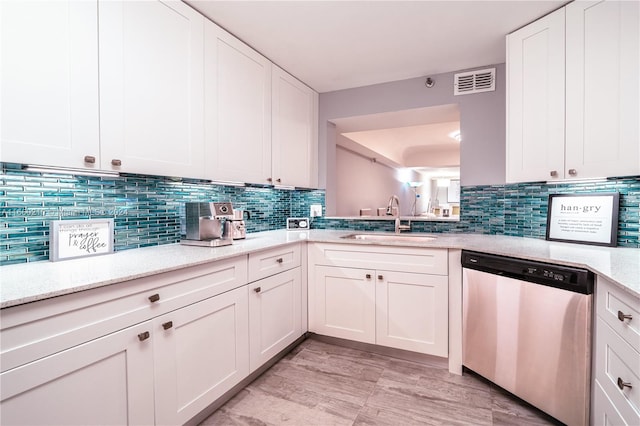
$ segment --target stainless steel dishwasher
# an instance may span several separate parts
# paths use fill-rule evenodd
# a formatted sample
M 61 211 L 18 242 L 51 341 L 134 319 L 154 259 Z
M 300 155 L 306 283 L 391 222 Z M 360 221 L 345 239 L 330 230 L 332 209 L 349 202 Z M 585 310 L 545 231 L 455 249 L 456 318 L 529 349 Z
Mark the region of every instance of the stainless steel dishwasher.
M 550 264 L 468 251 L 462 251 L 463 279 L 463 365 L 569 426 L 589 424 L 591 349 L 591 316 L 594 275 L 585 269 Z

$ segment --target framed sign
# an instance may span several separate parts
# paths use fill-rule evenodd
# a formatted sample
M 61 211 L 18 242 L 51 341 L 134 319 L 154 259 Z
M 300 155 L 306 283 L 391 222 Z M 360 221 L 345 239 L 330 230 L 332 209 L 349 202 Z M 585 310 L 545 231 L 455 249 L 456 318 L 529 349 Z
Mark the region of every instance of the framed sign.
M 460 201 L 460 180 L 451 180 L 449 184 L 448 190 L 447 193 L 447 202 L 452 203 L 459 203 Z
M 614 193 L 578 194 L 558 194 L 550 195 L 547 220 L 546 240 L 616 247 L 619 204 L 619 193 Z
M 51 221 L 50 228 L 50 261 L 56 261 L 111 253 L 113 252 L 114 230 L 114 221 L 112 217 L 105 219 L 73 220 L 59 220 Z

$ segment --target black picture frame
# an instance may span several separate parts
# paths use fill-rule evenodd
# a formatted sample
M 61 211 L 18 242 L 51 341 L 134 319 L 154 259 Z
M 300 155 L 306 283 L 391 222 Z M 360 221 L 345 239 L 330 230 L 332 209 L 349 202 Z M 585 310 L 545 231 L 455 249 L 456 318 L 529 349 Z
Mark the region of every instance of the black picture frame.
M 546 234 L 546 240 L 592 245 L 613 247 L 617 246 L 619 207 L 619 192 L 608 192 L 604 193 L 572 194 L 549 194 Z

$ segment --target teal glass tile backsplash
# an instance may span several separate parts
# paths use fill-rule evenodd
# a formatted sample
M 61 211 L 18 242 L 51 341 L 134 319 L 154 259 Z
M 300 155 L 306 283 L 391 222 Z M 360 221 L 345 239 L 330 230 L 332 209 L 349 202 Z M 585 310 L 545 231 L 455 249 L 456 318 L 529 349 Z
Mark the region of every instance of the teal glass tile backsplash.
M 280 190 L 272 188 L 223 186 L 201 181 L 181 181 L 163 177 L 132 175 L 109 177 L 71 176 L 67 174 L 42 173 L 28 172 L 11 168 L 3 168 L 0 177 L 0 265 L 45 260 L 49 259 L 49 224 L 51 220 L 68 219 L 115 218 L 115 251 L 178 242 L 184 233 L 184 202 L 201 201 L 231 201 L 235 208 L 249 211 L 251 219 L 246 222 L 247 232 L 253 232 L 285 228 L 287 216 L 309 216 L 309 204 L 324 204 L 324 191 L 310 190 Z
M 545 238 L 548 198 L 549 194 L 571 193 L 620 192 L 620 204 L 617 242 L 619 246 L 640 248 L 640 177 L 628 177 L 581 183 L 560 183 L 556 184 L 532 183 L 486 186 L 469 186 L 461 188 L 461 218 L 459 222 L 412 222 L 412 232 L 502 234 L 522 237 Z M 394 231 L 394 225 L 392 221 L 346 220 L 320 218 L 313 221 L 313 227 L 329 229 L 349 229 L 361 231 Z
M 125 175 L 118 177 L 92 177 L 63 174 L 27 172 L 17 169 L 3 167 L 0 176 L 0 265 L 45 260 L 49 259 L 49 221 L 58 219 L 115 218 L 115 251 L 177 242 L 184 233 L 184 203 L 192 201 L 231 201 L 235 208 L 248 210 L 252 218 L 246 221 L 248 232 L 286 228 L 286 217 L 308 217 L 310 204 L 325 205 L 324 190 L 283 190 L 271 188 L 221 186 L 202 181 L 180 181 L 169 178 L 135 175 Z M 413 222 L 413 232 L 502 234 L 538 238 L 545 237 L 548 194 L 560 193 L 620 192 L 620 202 L 618 246 L 640 248 L 640 177 L 610 179 L 600 182 L 547 184 L 541 183 L 461 187 L 461 222 Z M 394 222 L 384 221 L 327 219 L 323 217 L 313 219 L 311 227 L 318 229 L 349 229 L 363 231 L 393 231 Z

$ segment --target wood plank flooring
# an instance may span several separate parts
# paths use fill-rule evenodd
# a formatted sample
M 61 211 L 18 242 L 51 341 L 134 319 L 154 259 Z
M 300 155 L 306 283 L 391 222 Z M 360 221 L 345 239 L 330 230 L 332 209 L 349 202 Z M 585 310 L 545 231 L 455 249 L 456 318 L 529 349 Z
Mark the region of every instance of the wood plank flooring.
M 431 366 L 322 342 L 311 337 L 305 341 L 208 418 L 200 425 L 456 425 L 512 425 L 525 426 L 558 424 L 548 416 L 473 374 L 453 375 L 440 365 Z

